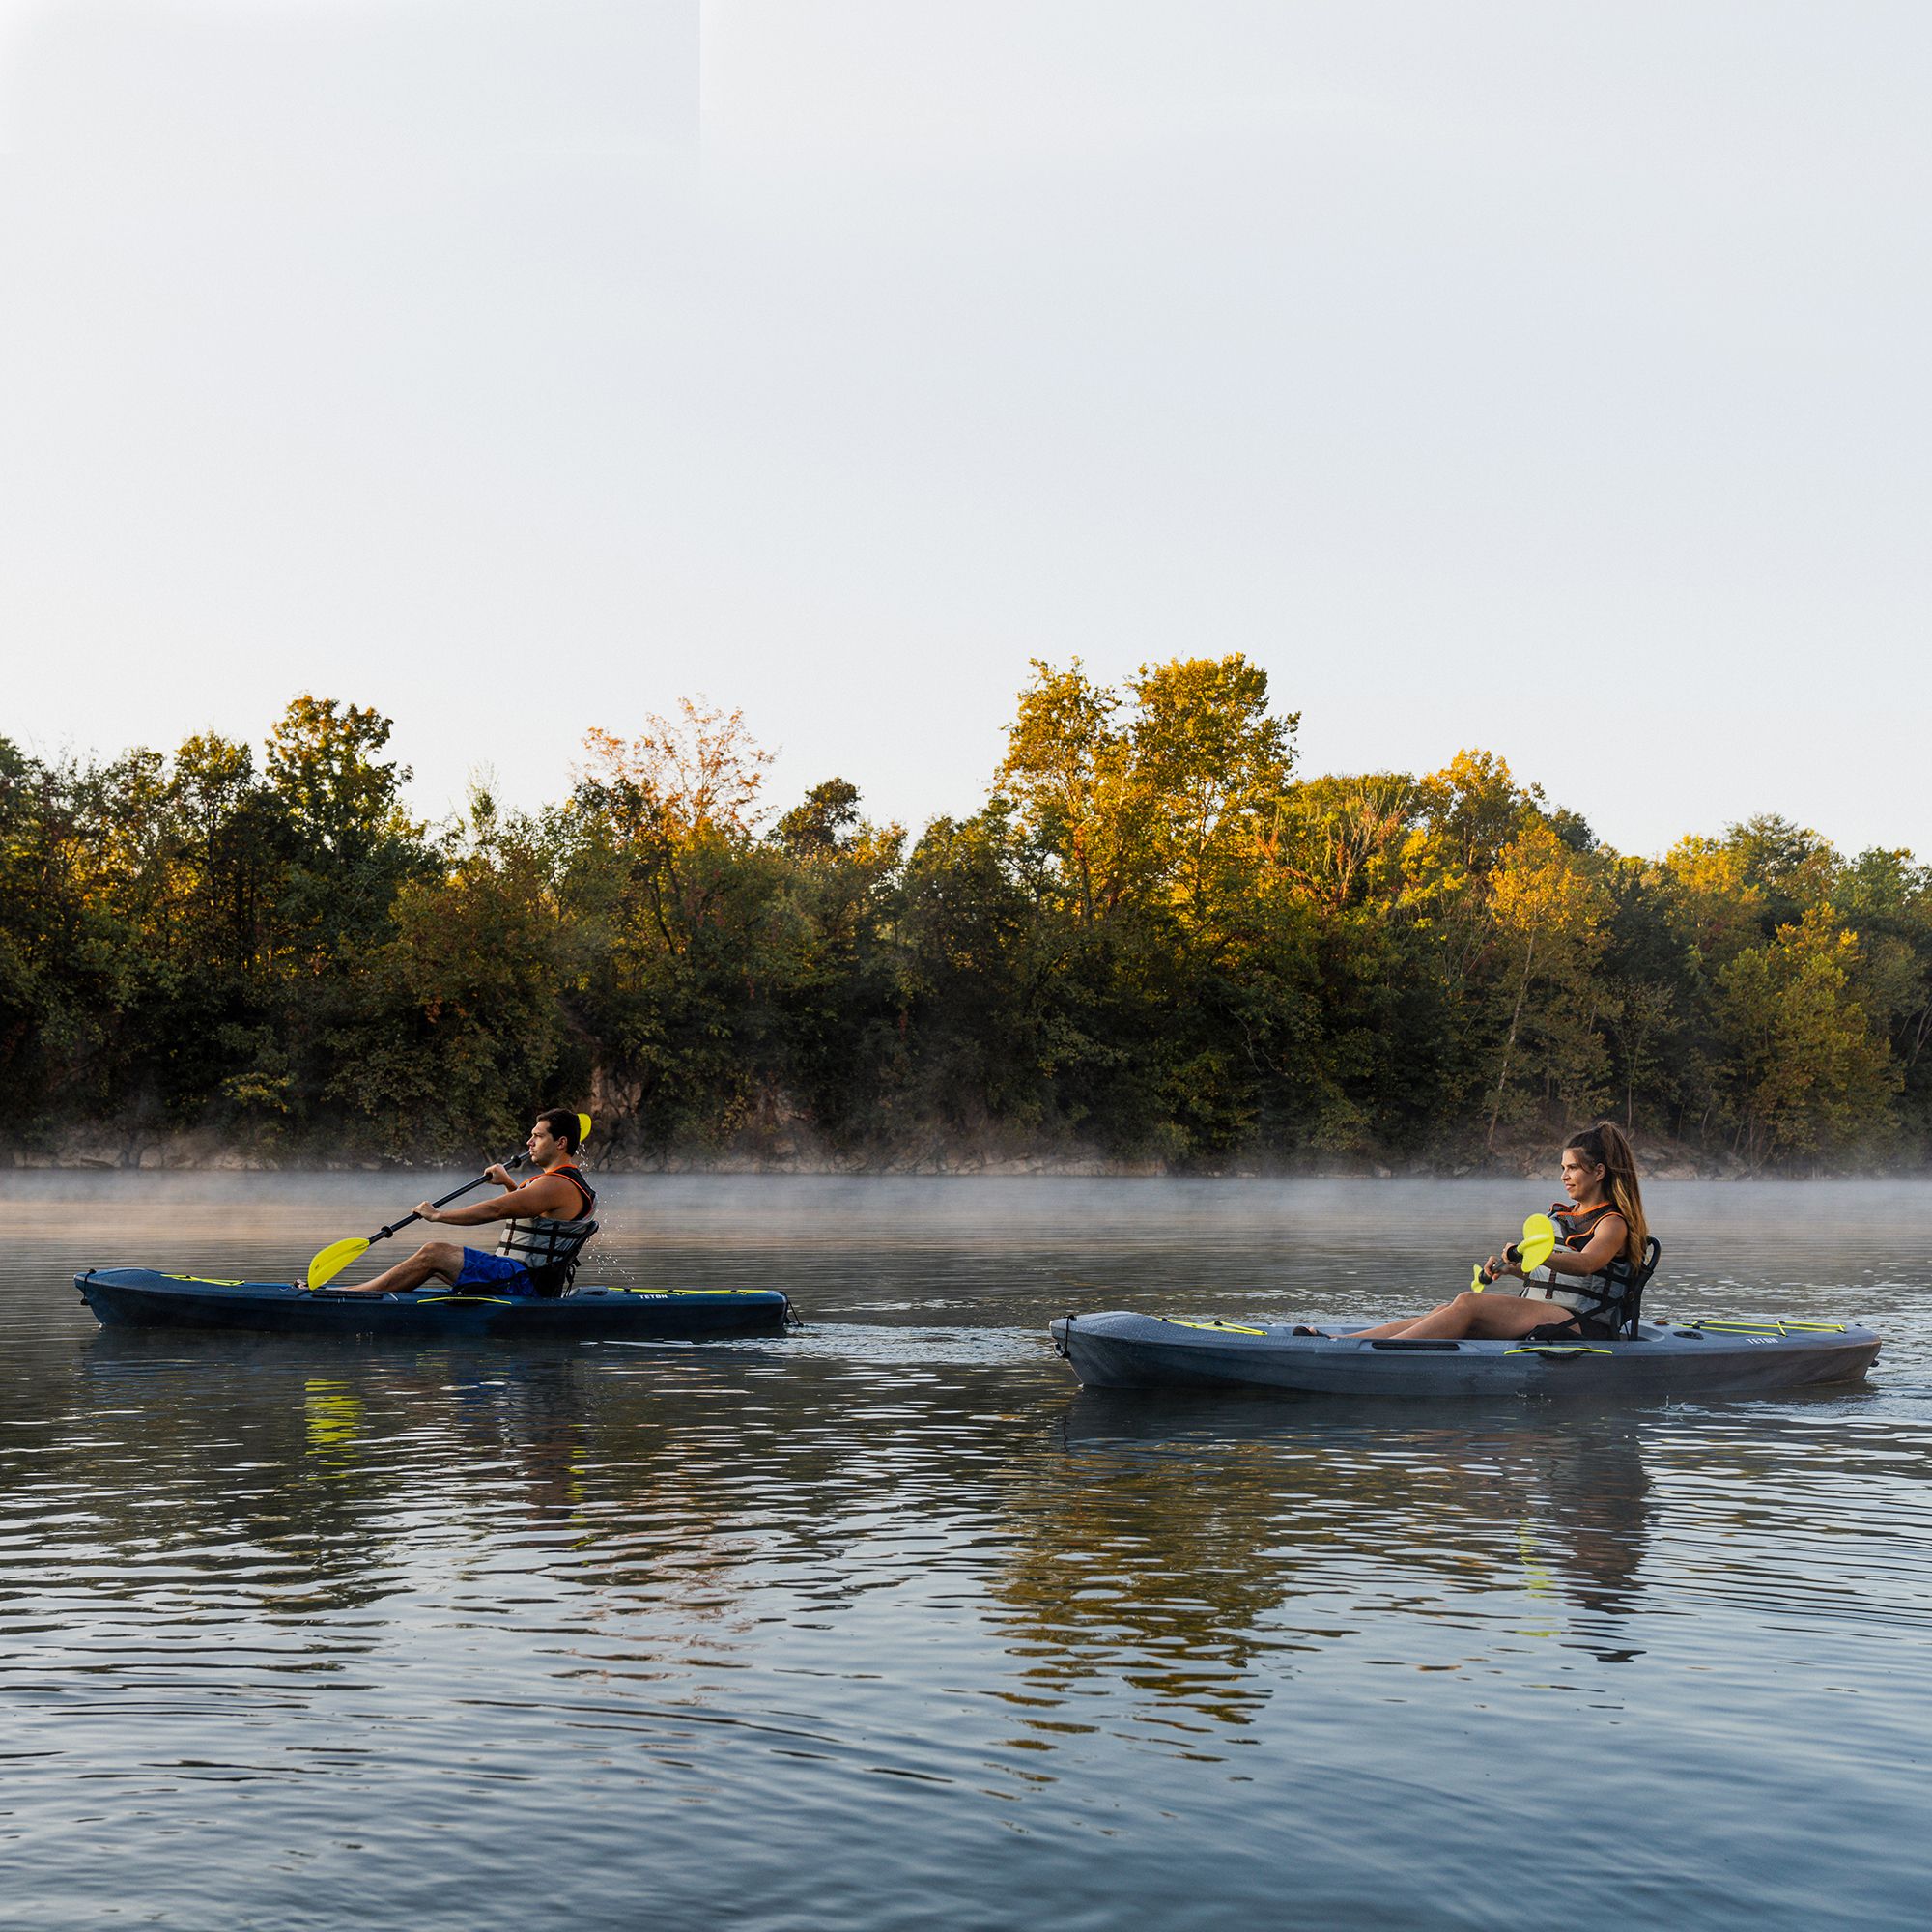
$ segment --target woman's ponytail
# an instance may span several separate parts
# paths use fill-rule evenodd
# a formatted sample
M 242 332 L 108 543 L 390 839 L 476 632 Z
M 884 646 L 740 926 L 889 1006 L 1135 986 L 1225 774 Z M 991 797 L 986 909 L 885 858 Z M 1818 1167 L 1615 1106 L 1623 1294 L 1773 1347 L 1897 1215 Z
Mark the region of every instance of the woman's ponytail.
M 1564 1148 L 1579 1151 L 1589 1161 L 1605 1168 L 1605 1190 L 1608 1200 L 1627 1224 L 1626 1259 L 1633 1266 L 1640 1265 L 1649 1236 L 1634 1154 L 1624 1131 L 1611 1122 L 1603 1121 L 1571 1136 Z

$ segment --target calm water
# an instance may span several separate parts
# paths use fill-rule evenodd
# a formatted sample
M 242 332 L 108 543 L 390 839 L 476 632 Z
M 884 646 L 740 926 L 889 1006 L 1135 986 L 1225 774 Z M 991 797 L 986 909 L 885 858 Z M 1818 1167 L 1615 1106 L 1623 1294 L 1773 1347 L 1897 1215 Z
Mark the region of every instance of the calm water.
M 624 1282 L 784 1286 L 810 1324 L 787 1339 L 707 1347 L 405 1348 L 102 1335 L 70 1286 L 76 1267 L 128 1261 L 287 1279 L 315 1247 L 410 1205 L 415 1184 L 8 1176 L 0 1183 L 0 1458 L 9 1504 L 0 1567 L 0 1921 L 13 1927 L 661 1927 L 1574 1926 L 1921 1926 L 1928 1917 L 1932 1706 L 1932 1190 L 1848 1186 L 1654 1189 L 1665 1255 L 1652 1312 L 1865 1318 L 1889 1337 L 1869 1385 L 1819 1398 L 1595 1410 L 1552 1404 L 1354 1409 L 1288 1399 L 1132 1399 L 1077 1392 L 1041 1331 L 1066 1308 L 1384 1317 L 1450 1290 L 1553 1190 L 1540 1185 L 636 1180 L 610 1184 L 594 1275 Z

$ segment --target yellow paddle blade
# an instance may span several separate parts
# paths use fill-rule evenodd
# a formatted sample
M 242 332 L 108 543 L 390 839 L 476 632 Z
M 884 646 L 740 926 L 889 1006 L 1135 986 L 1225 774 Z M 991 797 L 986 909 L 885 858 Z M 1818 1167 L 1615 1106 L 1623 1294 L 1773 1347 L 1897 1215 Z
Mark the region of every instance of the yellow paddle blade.
M 1488 1285 L 1484 1275 L 1482 1263 L 1472 1264 L 1472 1279 L 1469 1292 L 1477 1293 L 1483 1293 Z
M 351 1237 L 334 1243 L 318 1252 L 311 1260 L 307 1272 L 307 1287 L 313 1291 L 325 1286 L 366 1251 L 371 1244 L 366 1238 Z
M 580 1112 L 577 1116 L 580 1127 L 580 1146 L 590 1137 L 592 1122 L 590 1115 Z
M 1557 1242 L 1557 1232 L 1548 1215 L 1533 1214 L 1524 1221 L 1520 1248 L 1522 1266 L 1526 1274 L 1547 1263 Z

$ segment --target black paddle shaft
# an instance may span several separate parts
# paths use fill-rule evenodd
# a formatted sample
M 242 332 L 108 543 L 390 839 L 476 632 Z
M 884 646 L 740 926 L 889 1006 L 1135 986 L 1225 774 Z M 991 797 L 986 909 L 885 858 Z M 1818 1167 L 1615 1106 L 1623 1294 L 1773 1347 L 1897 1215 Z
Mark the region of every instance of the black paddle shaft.
M 1520 1262 L 1522 1258 L 1520 1244 L 1512 1243 L 1504 1248 L 1503 1259 L 1510 1262 Z M 1499 1277 L 1485 1267 L 1478 1270 L 1484 1284 L 1492 1284 Z
M 439 1208 L 488 1182 L 488 1175 L 477 1178 L 435 1201 L 430 1206 Z M 422 1218 L 419 1212 L 413 1212 L 395 1223 L 385 1226 L 370 1237 L 371 1242 L 391 1236 L 402 1229 Z M 517 1153 L 501 1164 L 509 1171 L 524 1165 L 525 1156 Z

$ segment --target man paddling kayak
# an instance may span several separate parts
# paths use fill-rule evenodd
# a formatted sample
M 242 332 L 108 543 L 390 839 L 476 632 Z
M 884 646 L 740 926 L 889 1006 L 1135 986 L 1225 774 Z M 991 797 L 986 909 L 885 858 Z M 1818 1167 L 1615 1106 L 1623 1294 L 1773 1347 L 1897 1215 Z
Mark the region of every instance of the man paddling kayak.
M 566 1288 L 577 1252 L 590 1230 L 596 1196 L 573 1161 L 581 1142 L 581 1117 L 564 1109 L 549 1109 L 538 1115 L 526 1146 L 529 1157 L 542 1173 L 521 1183 L 500 1165 L 488 1168 L 484 1178 L 506 1190 L 495 1200 L 451 1209 L 424 1201 L 414 1212 L 425 1221 L 462 1227 L 509 1222 L 494 1253 L 440 1240 L 429 1242 L 371 1281 L 337 1292 L 362 1293 L 410 1293 L 438 1278 L 457 1289 L 476 1289 L 508 1295 L 557 1295 Z

